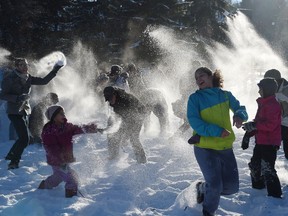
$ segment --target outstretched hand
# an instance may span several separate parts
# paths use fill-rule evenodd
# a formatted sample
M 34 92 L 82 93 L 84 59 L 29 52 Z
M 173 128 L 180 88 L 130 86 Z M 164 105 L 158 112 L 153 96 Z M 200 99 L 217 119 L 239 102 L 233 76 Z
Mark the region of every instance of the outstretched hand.
M 233 126 L 237 126 L 235 127 L 240 128 L 242 126 L 243 122 L 243 121 L 240 117 L 236 116 L 234 116 L 233 119 Z

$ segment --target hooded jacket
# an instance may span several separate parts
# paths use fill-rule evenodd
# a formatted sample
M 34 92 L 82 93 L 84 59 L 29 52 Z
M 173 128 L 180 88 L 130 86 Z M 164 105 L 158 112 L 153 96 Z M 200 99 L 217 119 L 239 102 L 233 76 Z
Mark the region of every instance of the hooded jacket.
M 230 149 L 235 139 L 235 135 L 232 129 L 232 126 L 230 120 L 230 109 L 232 110 L 235 116 L 240 117 L 243 121 L 247 121 L 248 117 L 245 107 L 240 105 L 239 101 L 233 96 L 231 92 L 223 90 L 219 88 L 208 88 L 206 89 L 198 90 L 189 97 L 187 108 L 187 117 L 189 122 L 195 133 L 199 134 L 201 136 L 199 144 L 196 146 L 203 148 L 218 150 Z M 231 134 L 225 138 L 221 138 L 221 133 L 225 129 L 231 132 Z
M 278 89 L 276 95 L 276 97 L 279 102 L 281 106 L 282 114 L 281 124 L 284 126 L 288 127 L 288 82 L 283 78 L 279 79 L 281 80 L 277 80 L 278 84 Z
M 263 98 L 259 98 L 257 99 L 258 107 L 257 113 L 255 118 L 254 121 L 256 125 L 257 131 L 255 136 L 256 142 L 256 144 L 271 145 L 273 145 L 280 146 L 281 142 L 281 107 L 274 95 Z
M 46 152 L 47 163 L 52 166 L 58 166 L 74 162 L 75 160 L 73 153 L 73 144 L 72 140 L 73 136 L 78 134 L 82 134 L 86 132 L 91 133 L 98 131 L 95 125 L 85 125 L 82 127 L 66 122 L 63 125 L 59 126 L 53 123 L 47 123 L 44 127 L 42 133 L 43 146 Z

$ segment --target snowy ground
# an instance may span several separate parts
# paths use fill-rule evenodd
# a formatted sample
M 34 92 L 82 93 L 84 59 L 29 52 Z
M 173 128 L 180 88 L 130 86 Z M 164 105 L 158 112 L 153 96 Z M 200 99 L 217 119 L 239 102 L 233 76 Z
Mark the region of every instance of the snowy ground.
M 36 190 L 40 182 L 52 173 L 45 161 L 45 152 L 40 145 L 31 145 L 26 148 L 20 163 L 20 168 L 15 170 L 7 170 L 7 162 L 3 159 L 13 143 L 12 141 L 0 143 L 0 183 L 1 187 L 0 202 L 0 216 L 7 216 L 27 215 L 32 216 L 74 215 L 84 216 L 118 216 L 122 215 L 133 216 L 159 216 L 165 215 L 170 216 L 201 215 L 201 205 L 196 204 L 195 195 L 195 185 L 197 181 L 202 180 L 202 176 L 194 156 L 192 147 L 184 139 L 176 138 L 170 141 L 165 137 L 159 137 L 156 133 L 148 135 L 143 134 L 141 138 L 148 157 L 148 163 L 144 165 L 137 164 L 134 159 L 133 153 L 129 145 L 124 147 L 119 161 L 107 161 L 106 135 L 96 134 L 82 135 L 75 138 L 74 152 L 78 162 L 73 165 L 81 180 L 81 191 L 85 197 L 64 198 L 64 183 L 52 190 Z M 235 129 L 237 137 L 234 147 L 238 163 L 240 175 L 240 192 L 234 195 L 222 197 L 217 215 L 253 215 L 258 216 L 275 215 L 279 216 L 288 214 L 288 203 L 287 199 L 288 193 L 288 173 L 288 161 L 284 161 L 283 150 L 279 151 L 276 166 L 283 189 L 284 200 L 267 197 L 265 189 L 260 191 L 251 189 L 249 173 L 247 164 L 250 159 L 252 151 L 252 146 L 247 150 L 243 151 L 240 147 L 240 141 L 243 134 L 241 130 Z M 178 124 L 173 122 L 174 127 Z

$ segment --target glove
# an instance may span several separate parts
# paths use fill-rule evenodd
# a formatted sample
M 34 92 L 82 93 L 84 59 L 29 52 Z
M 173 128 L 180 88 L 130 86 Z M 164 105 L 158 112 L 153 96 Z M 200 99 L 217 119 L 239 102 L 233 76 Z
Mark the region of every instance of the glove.
M 243 136 L 241 147 L 243 150 L 248 149 L 250 140 L 250 135 L 248 133 L 250 132 L 245 132 L 244 137 Z
M 21 94 L 23 95 L 19 95 L 16 100 L 17 103 L 22 103 L 30 99 L 30 96 L 27 94 Z
M 201 136 L 197 134 L 196 134 L 192 136 L 188 141 L 189 144 L 198 144 L 200 141 Z
M 52 71 L 56 73 L 64 66 L 62 65 L 60 65 L 56 63 L 53 68 Z
M 242 125 L 244 126 L 242 127 L 245 131 L 250 132 L 254 130 L 256 130 L 256 126 L 255 122 L 248 122 Z

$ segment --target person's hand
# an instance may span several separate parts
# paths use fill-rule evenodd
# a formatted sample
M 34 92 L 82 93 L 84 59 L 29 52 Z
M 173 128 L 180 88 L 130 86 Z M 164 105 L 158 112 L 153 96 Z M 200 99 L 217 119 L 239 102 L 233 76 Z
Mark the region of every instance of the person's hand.
M 224 128 L 221 134 L 221 138 L 224 138 L 230 135 L 231 133 L 231 132 L 225 129 Z
M 235 127 L 240 128 L 242 126 L 243 122 L 243 121 L 240 117 L 236 116 L 234 116 L 233 119 L 233 126 L 237 126 Z
M 24 103 L 22 102 L 26 101 L 30 99 L 30 96 L 27 94 L 21 94 L 23 95 L 19 95 L 16 100 L 18 104 L 19 103 Z
M 242 125 L 242 127 L 245 131 L 250 132 L 254 130 L 256 130 L 256 126 L 255 122 L 251 122 L 253 121 L 245 123 Z
M 56 63 L 53 68 L 52 71 L 54 71 L 56 73 L 64 66 Z

